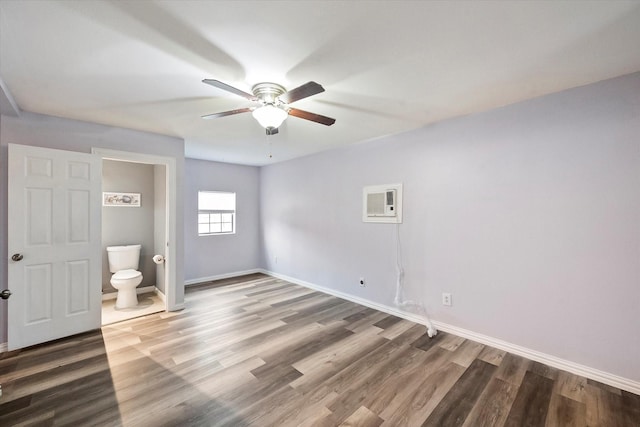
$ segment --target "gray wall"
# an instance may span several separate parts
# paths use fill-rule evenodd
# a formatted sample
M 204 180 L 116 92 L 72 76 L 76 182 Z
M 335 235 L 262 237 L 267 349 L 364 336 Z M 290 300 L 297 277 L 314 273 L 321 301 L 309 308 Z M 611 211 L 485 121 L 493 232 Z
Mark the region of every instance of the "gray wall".
M 178 189 L 176 202 L 178 207 L 183 205 L 182 193 L 180 189 L 184 188 L 184 141 L 177 138 L 84 122 L 25 112 L 20 117 L 2 116 L 0 132 L 0 174 L 2 178 L 0 188 L 0 250 L 0 282 L 4 288 L 7 282 L 7 195 L 7 144 L 12 143 L 90 153 L 92 147 L 143 153 L 176 158 L 176 185 Z M 183 227 L 177 227 L 176 236 L 176 271 L 178 286 L 176 293 L 176 303 L 181 304 L 184 299 L 184 289 L 182 285 L 184 276 L 184 255 Z M 0 343 L 6 342 L 7 324 L 6 303 L 0 303 Z M 177 208 L 176 217 L 177 224 L 183 223 L 183 211 Z
M 396 278 L 396 225 L 363 223 L 361 219 L 362 186 L 404 182 L 404 223 L 399 226 L 407 299 L 422 300 L 433 319 L 637 381 L 640 377 L 640 336 L 638 332 L 640 305 L 640 73 L 535 99 L 480 114 L 442 122 L 424 129 L 261 168 L 261 226 L 264 242 L 263 265 L 269 270 L 392 307 Z M 442 291 L 453 293 L 453 306 L 445 307 L 440 304 Z M 358 287 L 358 277 L 366 277 L 367 287 Z
M 244 166 L 190 159 L 186 159 L 185 176 L 185 199 L 184 222 L 185 244 L 185 272 L 187 281 L 205 280 L 213 277 L 256 269 L 260 266 L 259 213 L 259 168 L 251 166 Z M 236 193 L 236 234 L 197 236 L 198 191 L 223 191 Z
M 154 165 L 118 161 L 104 160 L 102 172 L 102 191 L 109 192 L 141 193 L 141 207 L 102 206 L 102 241 L 103 251 L 102 286 L 103 292 L 117 292 L 110 284 L 111 275 L 109 268 L 106 247 L 111 246 L 138 244 L 142 245 L 138 270 L 142 273 L 143 279 L 139 287 L 156 286 L 156 269 L 152 259 L 155 253 L 154 230 L 155 187 L 154 178 Z

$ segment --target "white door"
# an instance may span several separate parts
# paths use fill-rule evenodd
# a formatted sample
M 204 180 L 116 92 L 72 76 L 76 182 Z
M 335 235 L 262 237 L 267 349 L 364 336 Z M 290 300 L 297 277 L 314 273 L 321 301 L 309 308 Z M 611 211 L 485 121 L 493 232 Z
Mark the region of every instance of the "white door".
M 101 160 L 98 155 L 9 144 L 8 151 L 9 186 L 8 191 L 8 287 L 13 294 L 8 301 L 8 349 L 12 350 L 99 328 L 101 322 Z

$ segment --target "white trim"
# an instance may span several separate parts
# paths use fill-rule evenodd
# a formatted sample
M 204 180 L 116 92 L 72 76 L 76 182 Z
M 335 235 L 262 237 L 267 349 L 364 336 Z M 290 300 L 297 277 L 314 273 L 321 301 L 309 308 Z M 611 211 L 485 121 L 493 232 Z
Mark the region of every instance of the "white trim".
M 431 321 L 437 329 L 493 347 L 581 376 L 636 394 L 640 394 L 640 382 L 629 379 L 563 359 L 502 340 L 444 323 L 436 321 Z M 427 321 L 421 316 L 374 302 L 298 279 L 277 273 L 262 269 L 261 273 L 325 293 L 408 320 L 425 325 Z
M 154 287 L 153 292 L 154 292 L 156 296 L 158 296 L 161 301 L 166 304 L 166 298 L 165 294 L 156 287 Z
M 4 353 L 8 351 L 8 343 L 6 342 L 2 343 L 0 343 L 0 353 Z
M 0 76 L 0 114 L 17 117 L 20 117 L 21 111 L 12 94 L 8 87 L 2 78 Z M 4 99 L 4 101 L 1 100 Z
M 136 288 L 136 294 L 140 295 L 141 294 L 145 293 L 156 292 L 157 288 L 154 286 L 145 286 L 147 287 L 142 287 Z M 117 297 L 117 291 L 113 292 L 102 293 L 102 301 L 110 300 L 118 298 Z
M 176 302 L 178 285 L 177 280 L 177 269 L 176 265 L 177 253 L 176 249 L 177 235 L 177 225 L 176 221 L 177 215 L 177 190 L 176 183 L 177 175 L 175 158 L 149 154 L 108 149 L 92 147 L 92 153 L 101 156 L 102 159 L 107 159 L 140 163 L 163 165 L 166 167 L 166 174 L 165 178 L 166 186 L 166 228 L 165 232 L 166 240 L 165 269 L 166 280 L 165 281 L 165 309 L 168 311 L 176 311 L 184 308 L 184 302 Z
M 249 270 L 241 271 L 205 277 L 193 279 L 185 280 L 185 287 L 200 284 L 206 282 L 224 279 L 257 273 L 262 273 L 270 275 L 269 273 L 262 269 L 251 269 Z
M 551 355 L 524 347 L 502 340 L 481 334 L 441 322 L 433 321 L 434 326 L 440 330 L 506 351 L 571 373 L 580 376 L 586 377 L 617 388 L 628 391 L 635 394 L 640 394 L 640 382 L 622 377 Z

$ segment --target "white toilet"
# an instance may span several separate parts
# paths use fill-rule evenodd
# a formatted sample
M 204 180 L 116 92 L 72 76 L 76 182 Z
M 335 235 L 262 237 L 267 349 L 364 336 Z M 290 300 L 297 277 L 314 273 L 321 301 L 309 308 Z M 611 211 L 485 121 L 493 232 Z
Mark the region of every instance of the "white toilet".
M 111 285 L 118 290 L 115 307 L 119 309 L 136 307 L 138 305 L 136 287 L 141 283 L 143 277 L 141 272 L 137 271 L 139 264 L 141 245 L 137 245 L 115 246 L 107 247 L 108 259 L 110 272 L 114 273 L 110 281 Z

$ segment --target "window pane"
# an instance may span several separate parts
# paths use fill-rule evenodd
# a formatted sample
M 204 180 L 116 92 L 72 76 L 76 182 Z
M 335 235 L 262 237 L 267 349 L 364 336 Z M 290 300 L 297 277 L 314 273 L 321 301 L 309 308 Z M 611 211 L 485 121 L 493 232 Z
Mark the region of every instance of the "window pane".
M 219 223 L 212 223 L 210 227 L 212 233 L 218 233 L 222 231 L 221 228 L 221 224 Z
M 232 232 L 233 230 L 232 223 L 222 223 L 222 232 Z
M 227 214 L 222 214 L 222 222 L 226 222 L 231 223 L 233 220 L 233 214 L 229 213 L 225 213 Z
M 207 234 L 211 231 L 210 230 L 208 222 L 207 224 L 199 224 L 198 227 L 198 233 L 201 234 Z
M 199 214 L 198 217 L 198 221 L 200 224 L 209 223 L 209 214 Z
M 221 192 L 214 192 L 200 191 L 198 194 L 198 210 L 222 210 L 235 211 L 236 197 L 235 193 Z
M 210 214 L 210 222 L 213 223 L 217 223 L 221 222 L 221 214 L 217 213 L 219 214 Z

